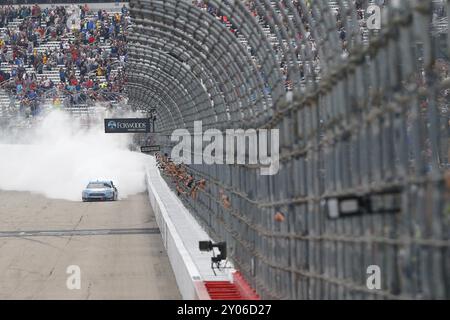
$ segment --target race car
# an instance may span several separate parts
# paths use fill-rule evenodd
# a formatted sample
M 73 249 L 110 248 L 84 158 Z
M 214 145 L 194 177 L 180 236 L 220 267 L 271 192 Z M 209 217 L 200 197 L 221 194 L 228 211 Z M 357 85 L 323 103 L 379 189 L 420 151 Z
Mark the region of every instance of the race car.
M 82 198 L 83 202 L 90 201 L 114 201 L 118 200 L 118 191 L 116 187 L 112 181 L 91 181 L 83 191 L 82 194 Z

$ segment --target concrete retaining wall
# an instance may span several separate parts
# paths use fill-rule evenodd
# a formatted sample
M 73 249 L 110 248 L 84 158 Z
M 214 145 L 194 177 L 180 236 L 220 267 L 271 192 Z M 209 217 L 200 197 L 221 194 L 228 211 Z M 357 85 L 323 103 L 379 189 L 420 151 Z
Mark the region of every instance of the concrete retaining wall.
M 165 247 L 176 278 L 177 283 L 182 297 L 186 300 L 209 299 L 209 295 L 205 286 L 203 280 L 197 267 L 193 261 L 168 214 L 167 209 L 158 193 L 167 191 L 162 191 L 155 185 L 155 181 L 161 182 L 161 178 L 158 171 L 147 168 L 146 173 L 146 177 L 149 199 L 159 226 Z

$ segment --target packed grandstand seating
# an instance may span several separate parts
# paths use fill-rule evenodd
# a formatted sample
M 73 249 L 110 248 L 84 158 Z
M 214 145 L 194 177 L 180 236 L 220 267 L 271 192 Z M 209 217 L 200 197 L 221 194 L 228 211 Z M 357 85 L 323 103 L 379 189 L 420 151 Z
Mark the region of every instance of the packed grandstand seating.
M 38 114 L 43 103 L 50 103 L 56 107 L 66 104 L 75 104 L 90 101 L 121 99 L 125 81 L 124 66 L 127 59 L 126 38 L 130 22 L 128 10 L 125 6 L 117 8 L 117 12 L 108 12 L 104 10 L 92 11 L 87 4 L 78 6 L 55 6 L 42 8 L 38 5 L 26 6 L 0 6 L 0 29 L 1 33 L 0 44 L 0 104 L 19 109 L 21 113 L 30 116 Z
M 125 81 L 124 65 L 127 59 L 126 42 L 130 19 L 126 6 L 118 7 L 118 12 L 91 11 L 88 4 L 43 8 L 38 5 L 8 6 L 0 6 L 0 30 L 2 34 L 0 41 L 0 104 L 20 109 L 24 113 L 30 115 L 38 114 L 41 103 L 51 101 L 53 105 L 76 104 L 92 100 L 121 100 Z M 299 35 L 298 42 L 278 41 L 279 35 L 273 24 L 264 13 L 265 9 L 261 4 L 251 0 L 245 0 L 245 5 L 251 13 L 260 23 L 262 31 L 271 42 L 284 79 L 286 91 L 293 89 L 292 75 L 288 72 L 289 59 L 285 56 L 292 48 L 295 52 L 302 81 L 305 77 L 304 62 L 298 43 L 306 43 L 310 47 L 312 58 L 312 66 L 320 78 L 320 63 L 316 41 L 304 14 L 304 10 L 310 10 L 311 6 L 302 6 L 299 1 L 268 1 L 275 10 L 289 33 L 289 24 L 296 21 L 292 14 L 283 17 L 282 11 L 287 6 L 294 8 L 305 28 L 306 40 Z M 214 16 L 236 36 L 252 57 L 263 79 L 267 78 L 253 53 L 248 41 L 230 21 L 228 17 L 204 0 L 192 0 L 192 4 Z M 336 18 L 336 30 L 342 43 L 342 53 L 344 57 L 348 55 L 347 32 L 339 11 L 338 1 L 329 1 L 332 12 Z M 362 7 L 363 0 L 354 0 L 359 28 L 361 42 L 368 44 L 371 35 L 366 25 L 367 11 Z M 435 18 L 438 29 L 440 23 L 447 26 L 447 22 L 440 22 L 443 14 L 443 6 L 439 6 L 440 1 L 436 1 Z M 369 0 L 370 4 L 386 5 L 385 0 Z M 270 95 L 271 89 L 266 82 L 265 92 Z M 75 11 L 77 19 L 73 20 Z

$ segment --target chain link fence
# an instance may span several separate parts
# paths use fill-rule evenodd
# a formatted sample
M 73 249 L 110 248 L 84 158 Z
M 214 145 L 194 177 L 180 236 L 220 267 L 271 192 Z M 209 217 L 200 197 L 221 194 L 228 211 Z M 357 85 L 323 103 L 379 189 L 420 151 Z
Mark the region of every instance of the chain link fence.
M 370 1 L 329 0 L 235 1 L 130 0 L 130 5 L 134 26 L 128 37 L 127 92 L 130 104 L 137 109 L 157 109 L 156 129 L 165 152 L 169 154 L 174 145 L 169 136 L 178 128 L 193 130 L 194 121 L 202 121 L 203 129 L 280 129 L 280 170 L 275 176 L 260 175 L 260 165 L 189 165 L 185 169 L 197 179 L 206 179 L 206 187 L 195 197 L 180 195 L 193 214 L 217 241 L 226 241 L 232 261 L 264 299 L 450 299 L 449 206 L 446 179 L 448 164 L 449 121 L 448 104 L 450 98 L 448 16 L 450 2 L 420 0 Z M 381 289 L 372 290 L 365 284 L 368 278 L 367 267 L 378 265 L 381 271 Z M 333 215 L 333 205 L 347 200 L 358 208 L 352 215 Z M 177 189 L 173 177 L 166 176 L 168 183 Z

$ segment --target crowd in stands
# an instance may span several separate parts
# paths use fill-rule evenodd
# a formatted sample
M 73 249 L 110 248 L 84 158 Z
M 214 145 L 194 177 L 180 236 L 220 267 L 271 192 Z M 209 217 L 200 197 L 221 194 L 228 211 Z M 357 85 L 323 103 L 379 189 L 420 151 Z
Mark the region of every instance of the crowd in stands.
M 311 1 L 306 1 L 306 6 L 302 7 L 299 0 L 288 0 L 292 2 L 292 6 L 297 12 L 304 25 L 305 35 L 299 34 L 296 36 L 300 42 L 305 37 L 310 45 L 313 57 L 313 69 L 319 69 L 319 57 L 315 40 L 312 35 L 308 22 L 303 10 L 311 10 Z M 230 22 L 230 19 L 207 1 L 201 0 L 192 0 L 193 5 L 206 11 L 222 22 L 231 32 L 237 36 L 240 34 L 239 29 Z M 286 91 L 292 90 L 293 84 L 288 71 L 288 64 L 284 53 L 287 49 L 288 43 L 281 44 L 277 41 L 273 43 L 273 47 L 280 65 L 280 70 L 284 77 Z M 267 15 L 267 9 L 253 0 L 245 0 L 243 3 L 247 9 L 263 27 L 270 28 L 270 23 L 271 15 Z M 342 54 L 344 57 L 348 55 L 347 48 L 347 36 L 341 20 L 341 14 L 339 10 L 334 13 L 336 17 L 336 28 L 339 37 L 342 43 Z M 362 38 L 365 24 L 365 11 L 362 6 L 363 0 L 354 0 L 354 4 L 356 8 L 360 24 L 361 36 Z M 289 25 L 285 19 L 280 14 L 280 21 L 284 21 L 284 26 L 289 30 Z M 301 80 L 304 79 L 304 66 L 300 63 Z M 263 79 L 267 79 L 260 65 L 257 65 Z M 287 8 L 285 1 L 280 1 L 279 4 L 282 8 Z M 386 0 L 377 0 L 381 6 L 386 4 Z M 270 92 L 270 86 L 266 83 L 267 94 Z M 297 51 L 297 56 L 298 62 L 302 60 Z M 295 43 L 291 44 L 297 49 Z M 255 55 L 252 51 L 250 55 Z
M 192 174 L 188 173 L 186 165 L 182 164 L 176 164 L 169 158 L 167 154 L 162 155 L 158 153 L 156 156 L 157 166 L 162 172 L 165 176 L 169 178 L 174 185 L 178 196 L 187 195 L 191 197 L 195 200 L 197 196 L 199 190 L 204 190 L 206 185 L 206 180 L 202 179 L 196 180 Z
M 7 82 L 2 86 L 9 90 L 14 98 L 20 101 L 21 109 L 30 109 L 33 115 L 39 112 L 39 103 L 48 98 L 47 94 L 50 90 L 55 103 L 58 104 L 62 98 L 69 99 L 72 104 L 88 99 L 98 99 L 110 92 L 119 93 L 123 91 L 125 80 L 124 72 L 120 70 L 113 75 L 111 71 L 115 64 L 123 66 L 127 59 L 127 28 L 130 22 L 128 10 L 124 5 L 120 12 L 111 14 L 102 9 L 97 12 L 90 12 L 88 5 L 67 7 L 61 6 L 53 6 L 43 9 L 37 5 L 31 6 L 0 6 L 0 28 L 5 28 L 0 37 L 0 63 L 9 65 L 11 72 L 0 71 L 0 83 Z M 44 76 L 45 71 L 56 71 L 59 75 L 59 81 L 55 83 L 52 79 Z M 44 50 L 37 49 L 48 41 L 60 41 L 59 47 L 48 47 Z M 11 27 L 11 22 L 18 18 L 23 19 L 17 27 Z
M 188 172 L 188 167 L 184 164 L 175 164 L 167 154 L 163 155 L 157 152 L 156 157 L 157 166 L 168 183 L 173 185 L 178 197 L 190 197 L 194 202 L 197 198 L 199 191 L 208 192 L 205 190 L 206 186 L 206 179 L 203 178 L 199 179 L 195 179 L 194 175 Z M 231 201 L 225 190 L 219 188 L 218 193 L 218 202 L 226 209 L 231 209 Z

